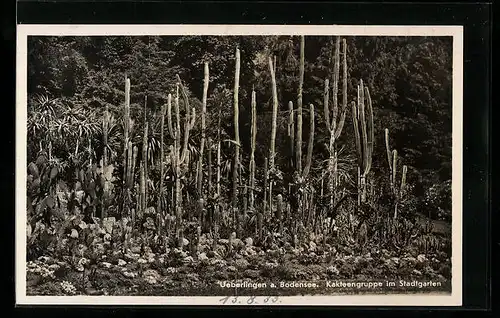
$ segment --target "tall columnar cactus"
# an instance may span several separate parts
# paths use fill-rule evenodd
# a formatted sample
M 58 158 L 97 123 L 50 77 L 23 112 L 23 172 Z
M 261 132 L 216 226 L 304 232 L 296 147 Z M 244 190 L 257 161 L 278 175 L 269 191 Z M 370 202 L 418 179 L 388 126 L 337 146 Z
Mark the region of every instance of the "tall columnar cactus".
M 398 155 L 396 149 L 391 151 L 389 143 L 389 129 L 385 128 L 385 142 L 388 161 L 389 169 L 389 174 L 390 186 L 391 190 L 394 200 L 394 218 L 397 218 L 398 212 L 398 206 L 405 193 L 406 185 L 407 166 L 403 164 L 401 180 L 399 187 L 396 183 Z
M 294 142 L 295 132 L 294 114 L 293 103 L 292 101 L 289 101 L 288 106 L 289 117 L 288 120 L 287 133 L 289 141 L 290 161 L 290 165 L 293 167 L 294 160 L 295 146 Z
M 105 110 L 103 116 L 102 130 L 103 132 L 103 155 L 102 164 L 103 174 L 106 168 L 107 170 L 108 160 L 108 140 L 109 118 L 109 113 L 108 106 L 106 103 Z M 101 208 L 101 217 L 103 218 L 107 217 L 106 203 L 109 196 L 109 181 L 104 177 L 103 192 L 103 198 Z
M 254 90 L 252 91 L 251 106 L 251 148 L 249 168 L 250 176 L 249 187 L 250 185 L 249 192 L 249 207 L 250 211 L 254 211 L 254 204 L 255 200 L 254 196 L 255 182 L 255 171 L 256 167 L 255 162 L 255 152 L 257 129 L 256 103 L 256 94 Z
M 300 40 L 300 55 L 299 78 L 298 98 L 297 103 L 297 125 L 296 144 L 295 148 L 296 158 L 295 162 L 296 166 L 296 170 L 300 175 L 302 172 L 302 162 L 301 164 L 302 158 L 302 105 L 303 107 L 302 95 L 304 78 L 305 48 L 305 37 L 301 35 Z
M 141 171 L 140 198 L 141 203 L 140 208 L 143 214 L 147 207 L 147 186 L 148 172 L 147 168 L 148 138 L 148 123 L 145 121 L 143 134 L 142 155 L 141 163 L 142 167 Z
M 363 82 L 361 79 L 359 86 L 358 84 L 357 105 L 354 101 L 352 104 L 352 111 L 354 131 L 356 140 L 356 145 L 358 156 L 358 202 L 366 202 L 366 195 L 367 191 L 366 186 L 366 180 L 371 168 L 374 142 L 373 112 L 371 100 L 368 88 L 363 86 Z M 367 104 L 368 118 L 366 118 L 365 109 L 365 98 Z
M 124 141 L 123 164 L 124 169 L 123 174 L 123 179 L 124 187 L 126 184 L 126 177 L 128 172 L 125 168 L 127 165 L 127 153 L 129 142 L 130 119 L 130 79 L 125 77 L 125 97 L 124 114 L 123 119 Z
M 294 214 L 300 211 L 300 207 L 304 207 L 303 201 L 304 197 L 298 194 L 303 192 L 298 190 L 297 187 L 302 187 L 304 182 L 309 174 L 312 163 L 312 158 L 314 142 L 314 128 L 315 114 L 314 105 L 310 104 L 309 111 L 309 135 L 305 165 L 303 165 L 302 156 L 303 101 L 302 97 L 304 77 L 305 49 L 305 39 L 302 35 L 300 38 L 300 54 L 299 77 L 299 85 L 297 93 L 297 110 L 295 111 L 293 107 L 293 102 L 289 100 L 288 107 L 288 117 L 287 134 L 289 142 L 290 164 L 295 171 L 293 179 L 288 185 L 289 189 L 291 201 L 290 207 Z M 273 96 L 275 89 L 275 82 L 273 79 Z M 272 78 L 275 72 L 269 64 L 272 71 Z M 295 216 L 293 221 L 297 221 L 299 217 Z M 277 98 L 275 102 L 277 105 Z
M 272 84 L 273 107 L 272 110 L 272 120 L 271 139 L 270 143 L 269 164 L 269 168 L 268 172 L 272 175 L 268 186 L 269 188 L 269 210 L 271 214 L 273 210 L 273 188 L 275 169 L 276 171 L 275 162 L 275 157 L 276 155 L 275 146 L 277 126 L 278 99 L 277 92 L 276 78 L 275 69 L 275 64 L 273 64 L 273 59 L 269 56 L 269 68 L 271 76 Z
M 202 189 L 203 183 L 203 158 L 205 145 L 206 131 L 206 116 L 207 100 L 209 80 L 209 67 L 208 62 L 205 62 L 204 67 L 204 71 L 203 94 L 202 102 L 201 123 L 201 139 L 199 160 L 198 167 L 198 180 L 197 189 L 199 197 L 203 197 Z
M 125 77 L 125 99 L 123 119 L 123 126 L 124 136 L 123 145 L 124 143 L 123 152 L 123 179 L 123 210 L 126 216 L 127 214 L 135 212 L 130 209 L 131 199 L 131 195 L 130 191 L 133 187 L 134 183 L 134 174 L 137 155 L 138 151 L 137 147 L 134 147 L 130 137 L 130 130 L 132 122 L 130 118 L 130 79 Z M 132 219 L 134 220 L 134 215 L 132 215 Z
M 183 174 L 186 169 L 182 169 L 187 164 L 189 159 L 188 150 L 188 144 L 190 131 L 194 126 L 196 117 L 195 108 L 190 109 L 189 101 L 179 76 L 177 74 L 176 95 L 174 103 L 175 111 L 175 126 L 172 122 L 171 110 L 168 104 L 167 114 L 169 133 L 174 140 L 173 150 L 171 154 L 175 179 L 175 192 L 176 236 L 179 245 L 182 245 L 182 204 L 181 181 Z M 182 92 L 185 109 L 184 122 L 184 131 L 181 132 L 180 104 L 179 97 L 179 90 Z M 184 140 L 184 144 L 181 146 L 181 133 L 183 133 Z
M 239 181 L 240 155 L 240 147 L 239 124 L 239 107 L 238 103 L 239 99 L 239 90 L 240 68 L 240 51 L 237 47 L 235 55 L 235 75 L 233 97 L 233 104 L 234 134 L 234 143 L 235 145 L 234 158 L 232 170 L 232 200 L 233 216 L 233 220 L 237 229 L 238 229 L 238 193 Z
M 217 148 L 216 171 L 216 193 L 215 197 L 214 222 L 214 236 L 217 237 L 218 235 L 218 231 L 219 221 L 221 218 L 221 208 L 220 204 L 221 188 L 221 184 L 220 186 L 221 180 L 221 110 L 219 109 L 218 119 L 217 142 Z
M 335 148 L 336 141 L 340 136 L 344 125 L 347 108 L 347 45 L 345 39 L 343 41 L 343 77 L 342 94 L 343 98 L 342 103 L 342 110 L 340 119 L 337 118 L 339 113 L 338 100 L 338 85 L 340 69 L 340 37 L 337 36 L 335 42 L 333 76 L 333 84 L 332 93 L 333 109 L 330 109 L 329 99 L 329 92 L 330 90 L 328 77 L 326 80 L 325 78 L 324 102 L 324 117 L 327 130 L 330 132 L 328 170 L 328 183 L 330 206 L 333 207 L 335 199 L 335 192 L 336 172 L 335 165 L 338 160 Z M 330 111 L 331 113 L 331 121 L 330 118 Z
M 158 204 L 157 208 L 159 229 L 160 232 L 162 222 L 164 215 L 164 207 L 162 203 L 164 199 L 164 182 L 165 172 L 164 174 L 165 164 L 164 140 L 165 118 L 165 104 L 161 104 L 161 112 L 160 117 L 161 115 L 160 128 L 160 158 L 159 162 L 160 168 L 160 174 L 159 191 Z M 172 98 L 171 94 L 168 94 L 167 103 L 167 108 L 169 111 L 171 108 L 171 98 Z M 170 117 L 170 110 L 169 114 Z

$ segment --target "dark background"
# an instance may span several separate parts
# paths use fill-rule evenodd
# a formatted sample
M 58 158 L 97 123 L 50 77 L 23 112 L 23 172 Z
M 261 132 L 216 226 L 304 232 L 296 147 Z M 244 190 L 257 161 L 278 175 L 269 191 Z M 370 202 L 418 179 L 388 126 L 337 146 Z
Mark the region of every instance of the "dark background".
M 464 25 L 464 102 L 463 207 L 463 233 L 464 307 L 471 309 L 489 309 L 490 279 L 489 263 L 490 239 L 490 217 L 489 213 L 490 199 L 490 134 L 491 72 L 491 22 L 492 10 L 491 5 L 478 3 L 474 4 L 457 3 L 453 4 L 352 3 L 298 2 L 289 3 L 227 2 L 155 2 L 140 3 L 111 1 L 105 2 L 39 2 L 19 1 L 17 8 L 17 23 L 70 24 L 98 23 L 103 24 L 132 23 L 173 23 L 292 24 L 364 24 L 393 25 L 397 24 L 412 25 Z M 5 1 L 4 15 L 9 17 L 3 21 L 3 36 L 10 58 L 4 57 L 3 61 L 7 68 L 5 74 L 15 75 L 15 38 L 12 33 L 15 26 L 11 16 L 14 12 Z M 2 156 L 2 166 L 8 168 L 2 171 L 2 180 L 13 181 L 2 186 L 3 194 L 8 196 L 14 182 L 13 172 L 14 162 L 8 162 L 9 156 Z M 4 107 L 4 120 L 14 124 L 15 114 L 14 107 Z M 14 90 L 4 86 L 5 96 L 14 100 Z M 14 150 L 13 137 L 7 140 Z M 12 274 L 7 281 L 14 282 Z M 15 132 L 13 124 L 9 132 Z

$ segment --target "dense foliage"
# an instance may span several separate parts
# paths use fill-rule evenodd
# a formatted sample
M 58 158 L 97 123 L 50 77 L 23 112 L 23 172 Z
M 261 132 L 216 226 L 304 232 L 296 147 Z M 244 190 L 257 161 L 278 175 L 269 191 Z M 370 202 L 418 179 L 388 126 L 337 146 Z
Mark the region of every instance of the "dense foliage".
M 225 258 L 263 252 L 270 253 L 295 247 L 293 253 L 310 252 L 321 258 L 310 263 L 325 263 L 332 274 L 330 255 L 371 254 L 381 258 L 410 254 L 416 264 L 428 264 L 424 254 L 449 264 L 451 207 L 452 47 L 451 38 L 429 37 L 346 37 L 346 74 L 335 80 L 335 73 L 336 49 L 335 37 L 305 37 L 305 48 L 296 36 L 199 36 L 83 37 L 30 37 L 28 60 L 28 260 L 34 260 L 45 254 L 62 260 L 71 255 L 70 265 L 80 271 L 114 251 L 105 264 L 120 266 L 140 260 L 154 264 L 160 255 L 168 268 L 199 261 L 201 265 L 206 257 Z M 359 101 L 366 86 L 367 116 L 372 115 L 373 136 L 366 175 L 367 201 L 360 199 L 360 179 L 356 177 L 358 167 L 367 165 L 355 147 L 360 138 L 352 122 L 350 104 L 345 111 L 345 123 L 333 145 L 324 110 L 325 79 L 337 83 L 349 102 Z M 289 122 L 296 112 L 298 94 L 302 104 L 300 133 L 303 145 L 302 156 L 307 173 L 298 168 L 290 139 L 290 128 L 299 123 Z M 239 65 L 238 110 L 235 115 L 234 93 L 235 64 Z M 328 198 L 328 174 L 334 163 L 336 178 Z M 392 151 L 397 152 L 397 179 L 392 174 Z M 429 273 L 450 275 L 447 267 L 431 269 Z M 210 70 L 208 86 L 204 86 L 205 64 Z M 413 275 L 422 275 L 421 269 L 405 268 Z M 339 276 L 354 277 L 350 267 Z M 133 270 L 129 268 L 123 275 L 135 279 Z M 359 118 L 360 126 L 366 126 L 364 118 Z M 129 114 L 123 111 L 128 99 Z M 243 209 L 241 220 L 234 216 Z M 255 160 L 249 155 L 254 150 Z

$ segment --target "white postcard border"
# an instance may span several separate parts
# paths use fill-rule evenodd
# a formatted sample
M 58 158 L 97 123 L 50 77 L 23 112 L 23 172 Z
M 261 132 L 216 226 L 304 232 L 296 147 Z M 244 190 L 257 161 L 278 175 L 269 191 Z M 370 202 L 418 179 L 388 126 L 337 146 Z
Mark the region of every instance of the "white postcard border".
M 153 25 L 51 25 L 21 24 L 17 27 L 16 82 L 16 225 L 15 229 L 16 237 L 16 305 L 203 305 L 221 305 L 220 299 L 224 296 L 202 297 L 188 296 L 26 296 L 26 174 L 27 160 L 26 156 L 27 138 L 26 134 L 27 112 L 27 36 L 74 36 L 153 35 L 312 35 L 370 36 L 453 36 L 453 48 L 452 143 L 452 289 L 451 295 L 425 295 L 415 294 L 316 296 L 280 296 L 280 302 L 272 305 L 333 306 L 462 306 L 462 179 L 463 163 L 462 153 L 463 127 L 463 26 L 372 26 L 350 25 Z

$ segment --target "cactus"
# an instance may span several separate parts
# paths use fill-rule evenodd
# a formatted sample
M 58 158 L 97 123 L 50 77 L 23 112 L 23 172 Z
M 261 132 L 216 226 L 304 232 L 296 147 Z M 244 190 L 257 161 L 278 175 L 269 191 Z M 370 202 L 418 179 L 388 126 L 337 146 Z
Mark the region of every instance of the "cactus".
M 402 169 L 402 173 L 401 180 L 399 187 L 396 185 L 397 167 L 398 157 L 397 150 L 395 149 L 391 151 L 389 143 L 389 129 L 385 128 L 385 142 L 388 161 L 389 169 L 390 188 L 394 199 L 394 213 L 393 218 L 396 219 L 398 214 L 398 207 L 399 203 L 403 197 L 406 187 L 407 166 L 403 165 Z
M 310 127 L 308 143 L 307 149 L 306 162 L 303 173 L 303 178 L 306 178 L 309 174 L 312 163 L 312 160 L 314 141 L 315 119 L 314 106 L 313 104 L 310 104 L 309 115 L 310 122 L 309 127 Z
M 216 197 L 215 195 L 216 200 L 214 212 L 214 237 L 217 237 L 218 233 L 218 225 L 221 215 L 220 201 L 221 189 L 220 183 L 221 179 L 221 111 L 219 108 L 218 121 L 217 144 L 217 153 L 216 166 L 217 170 L 216 175 Z
M 252 91 L 251 108 L 251 150 L 249 168 L 250 175 L 250 179 L 249 186 L 250 186 L 249 193 L 249 201 L 250 211 L 254 211 L 254 205 L 255 197 L 254 199 L 255 179 L 255 149 L 257 130 L 256 106 L 256 94 L 254 90 Z
M 126 167 L 127 162 L 126 164 L 127 153 L 129 142 L 130 119 L 130 79 L 126 77 L 125 80 L 125 96 L 124 115 L 123 120 L 124 140 L 124 144 L 123 163 L 123 167 Z M 127 172 L 125 168 L 124 169 L 123 176 L 124 184 L 125 186 L 126 175 L 127 177 Z
M 338 103 L 338 85 L 340 69 L 340 37 L 337 36 L 335 41 L 333 75 L 333 84 L 332 93 L 333 109 L 330 110 L 329 101 L 329 92 L 330 90 L 328 77 L 326 80 L 325 78 L 324 102 L 324 117 L 327 130 L 330 132 L 330 138 L 328 150 L 329 151 L 328 168 L 328 184 L 330 207 L 334 207 L 335 197 L 336 170 L 335 167 L 338 160 L 336 151 L 335 149 L 336 141 L 340 136 L 342 132 L 345 120 L 347 109 L 347 47 L 346 40 L 343 38 L 343 61 L 342 65 L 343 71 L 343 78 L 342 93 L 343 97 L 342 104 L 342 112 L 339 120 L 338 117 L 337 119 L 339 110 Z M 330 112 L 332 118 L 330 119 Z
M 140 207 L 142 212 L 146 211 L 147 205 L 147 180 L 148 176 L 147 163 L 148 139 L 148 123 L 145 121 L 143 137 L 142 154 L 141 163 L 142 167 L 141 174 L 141 178 L 140 193 L 141 203 Z
M 235 55 L 236 64 L 235 62 L 235 76 L 233 98 L 234 139 L 235 146 L 233 166 L 232 169 L 232 198 L 233 220 L 235 223 L 236 228 L 238 228 L 237 223 L 238 202 L 237 199 L 239 182 L 238 178 L 240 165 L 240 147 L 239 124 L 239 107 L 238 103 L 239 97 L 240 62 L 240 51 L 237 47 Z
M 182 204 L 181 181 L 184 170 L 181 168 L 189 162 L 188 145 L 190 130 L 194 127 L 196 116 L 194 108 L 190 109 L 189 101 L 179 76 L 177 74 L 176 95 L 174 103 L 175 111 L 175 126 L 172 121 L 171 109 L 167 104 L 167 116 L 169 132 L 174 141 L 173 150 L 171 154 L 175 179 L 175 198 L 176 232 L 176 237 L 179 245 L 182 245 L 182 240 L 183 236 L 182 231 Z M 184 139 L 184 143 L 181 147 L 181 127 L 179 97 L 179 89 L 183 96 L 183 100 L 185 105 L 184 128 L 183 134 Z
M 129 138 L 131 124 L 130 113 L 130 79 L 125 77 L 125 99 L 123 121 L 124 138 L 123 157 L 122 165 L 123 167 L 123 207 L 122 209 L 127 216 L 131 211 L 130 207 L 131 199 L 130 191 L 133 187 L 134 181 L 134 177 L 135 165 L 138 151 L 137 147 L 134 147 L 130 137 Z
M 207 177 L 207 191 L 209 195 L 209 197 L 212 193 L 212 139 L 209 137 L 208 136 L 207 143 L 207 159 L 208 163 L 207 172 L 208 176 Z
M 283 218 L 283 199 L 281 194 L 278 194 L 277 197 L 277 218 L 279 226 L 279 232 L 282 236 L 283 232 L 283 227 L 284 223 Z
M 200 154 L 198 167 L 199 171 L 197 183 L 198 196 L 202 197 L 203 173 L 203 157 L 205 144 L 206 132 L 206 121 L 205 116 L 206 118 L 207 97 L 208 93 L 209 77 L 209 67 L 208 62 L 205 62 L 204 67 L 204 71 L 203 94 L 202 102 L 201 123 L 201 135 Z
M 103 116 L 102 130 L 103 132 L 103 150 L 102 165 L 103 173 L 108 165 L 108 140 L 109 118 L 109 113 L 108 106 L 106 103 L 105 110 Z M 103 198 L 101 208 L 101 218 L 107 217 L 106 203 L 109 196 L 109 181 L 104 178 L 103 191 Z
M 371 99 L 368 88 L 363 86 L 363 82 L 361 79 L 358 88 L 358 103 L 352 102 L 352 111 L 353 121 L 358 157 L 358 203 L 366 202 L 366 180 L 371 168 L 374 139 L 373 114 Z M 368 119 L 366 118 L 365 111 L 365 97 L 368 109 Z
M 301 35 L 300 40 L 300 56 L 299 79 L 298 97 L 297 104 L 297 125 L 296 144 L 295 148 L 296 160 L 295 159 L 296 166 L 296 170 L 300 175 L 302 171 L 302 163 L 301 165 L 302 157 L 302 99 L 302 95 L 304 76 L 305 42 L 305 37 Z
M 158 230 L 160 234 L 161 232 L 163 220 L 165 215 L 163 211 L 164 207 L 162 204 L 164 197 L 164 170 L 165 166 L 164 157 L 165 156 L 164 149 L 164 140 L 165 118 L 165 104 L 162 103 L 160 111 L 160 161 L 159 159 L 160 171 L 159 192 L 157 209 L 158 217 Z M 171 110 L 171 94 L 169 94 L 167 100 L 167 109 Z
M 294 115 L 293 102 L 289 100 L 288 107 L 289 116 L 288 120 L 287 133 L 289 141 L 290 161 L 290 166 L 293 167 L 294 165 L 294 140 L 295 130 Z
M 272 124 L 271 137 L 269 159 L 269 168 L 268 172 L 274 175 L 275 171 L 275 152 L 276 130 L 277 130 L 276 126 L 278 107 L 278 101 L 276 81 L 275 70 L 275 64 L 273 67 L 273 59 L 269 56 L 269 67 L 271 76 L 272 84 L 273 107 L 272 110 Z M 269 184 L 269 210 L 271 214 L 273 210 L 273 187 L 274 179 L 272 175 Z

